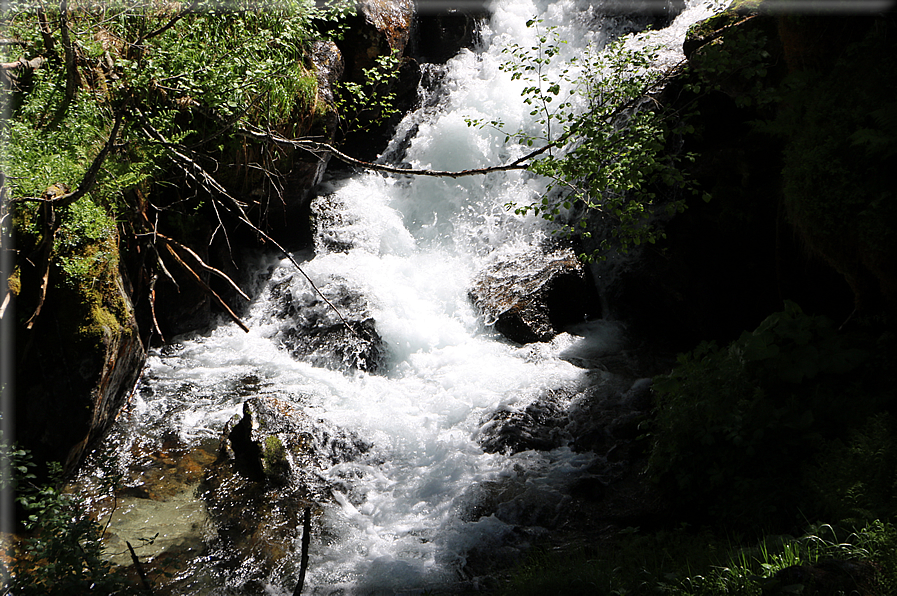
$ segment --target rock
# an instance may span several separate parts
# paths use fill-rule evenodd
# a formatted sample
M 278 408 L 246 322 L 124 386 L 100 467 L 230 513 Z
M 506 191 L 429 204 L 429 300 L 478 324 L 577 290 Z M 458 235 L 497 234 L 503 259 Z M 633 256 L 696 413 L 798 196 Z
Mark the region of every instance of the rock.
M 412 0 L 363 0 L 358 3 L 358 14 L 349 21 L 349 30 L 338 43 L 345 59 L 345 76 L 348 80 L 359 82 L 364 81 L 364 70 L 375 66 L 377 57 L 388 55 L 395 51 L 401 59 L 404 55 L 405 49 L 410 39 L 414 10 Z
M 275 317 L 291 321 L 273 336 L 295 358 L 314 365 L 334 370 L 376 372 L 385 354 L 385 347 L 367 307 L 366 300 L 360 292 L 339 281 L 332 282 L 319 288 L 345 319 L 345 323 L 327 302 L 309 288 L 302 291 L 292 291 L 293 275 L 273 285 L 270 292 L 276 303 Z
M 486 423 L 480 428 L 478 442 L 486 453 L 505 453 L 510 454 L 530 450 L 539 450 L 546 451 L 559 447 L 565 443 L 567 438 L 562 432 L 566 419 L 563 411 L 558 404 L 548 400 L 540 400 L 530 404 L 521 411 L 506 409 L 496 411 Z
M 412 37 L 412 51 L 415 57 L 423 62 L 442 64 L 455 55 L 463 48 L 471 48 L 479 41 L 478 26 L 480 21 L 488 17 L 489 13 L 485 1 L 464 2 L 457 8 L 448 8 L 445 2 L 418 1 Z
M 44 471 L 43 462 L 56 461 L 62 463 L 67 473 L 75 471 L 91 448 L 108 430 L 126 402 L 143 367 L 146 357 L 127 288 L 129 284 L 118 264 L 117 238 L 113 235 L 84 249 L 107 252 L 109 259 L 94 263 L 92 285 L 66 278 L 59 268 L 51 265 L 48 289 L 41 313 L 30 330 L 18 328 L 15 346 L 16 353 L 15 429 L 17 439 L 23 447 L 31 450 L 40 472 Z M 16 296 L 16 304 L 23 322 L 34 309 L 31 294 Z M 23 264 L 20 269 L 25 288 L 38 287 L 30 267 Z
M 321 472 L 337 464 L 355 460 L 365 454 L 372 446 L 351 434 L 325 422 L 310 418 L 284 399 L 254 397 L 243 403 L 243 415 L 229 422 L 222 434 L 218 459 L 207 471 L 199 491 L 207 506 L 223 552 L 235 561 L 253 560 L 258 568 L 252 570 L 252 576 L 263 577 L 288 554 L 299 533 L 305 507 L 319 513 L 321 504 L 332 501 L 331 487 Z
M 476 276 L 468 295 L 487 322 L 508 339 L 521 343 L 551 340 L 563 326 L 583 321 L 588 316 L 597 315 L 598 304 L 594 289 L 587 281 L 583 266 L 571 249 L 560 249 L 547 254 L 535 251 L 507 256 L 495 261 Z
M 668 26 L 673 20 L 685 7 L 685 0 L 642 0 L 635 2 L 628 0 L 604 0 L 594 8 L 590 7 L 589 12 L 578 18 L 586 18 L 590 29 L 610 31 L 617 35 L 641 32 L 650 28 L 657 30 Z
M 378 57 L 394 55 L 400 61 L 397 76 L 376 90 L 380 95 L 392 94 L 394 98 L 393 105 L 399 112 L 382 122 L 372 124 L 379 116 L 379 108 L 375 105 L 364 106 L 361 118 L 366 124 L 362 130 L 351 131 L 343 141 L 342 150 L 356 158 L 369 161 L 375 159 L 388 143 L 392 130 L 405 112 L 417 103 L 417 87 L 421 77 L 419 64 L 407 54 L 406 50 L 409 45 L 414 14 L 414 6 L 412 0 L 362 0 L 358 5 L 358 14 L 348 21 L 349 29 L 337 43 L 345 59 L 344 80 L 362 84 L 366 82 L 365 71 L 376 67 Z M 346 119 L 351 120 L 356 116 L 351 114 L 342 114 Z

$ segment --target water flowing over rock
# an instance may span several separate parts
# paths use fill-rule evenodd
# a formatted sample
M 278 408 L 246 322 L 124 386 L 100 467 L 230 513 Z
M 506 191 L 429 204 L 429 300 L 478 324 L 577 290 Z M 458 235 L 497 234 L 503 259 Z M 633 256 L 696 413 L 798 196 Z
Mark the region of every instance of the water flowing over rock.
M 561 249 L 546 254 L 536 251 L 508 256 L 494 262 L 477 275 L 469 292 L 470 298 L 489 324 L 506 337 L 519 343 L 549 341 L 563 326 L 583 321 L 587 316 L 596 315 L 598 308 L 597 297 L 586 279 L 584 268 L 571 249 Z
M 384 346 L 373 319 L 370 315 L 363 295 L 343 282 L 335 281 L 321 288 L 329 300 L 329 304 L 310 288 L 300 291 L 293 290 L 294 276 L 290 276 L 271 287 L 271 296 L 274 301 L 274 317 L 290 322 L 281 328 L 274 337 L 295 358 L 317 366 L 343 371 L 355 370 L 376 372 L 384 353 Z M 339 308 L 340 314 L 333 310 Z
M 418 59 L 430 63 L 444 63 L 464 48 L 472 48 L 479 40 L 478 24 L 489 15 L 486 1 L 469 1 L 447 9 L 445 2 L 436 1 L 418 0 L 417 11 L 412 41 L 413 52 Z
M 254 561 L 255 565 L 246 570 L 250 576 L 261 577 L 290 552 L 301 527 L 303 510 L 308 506 L 318 515 L 321 503 L 332 501 L 331 488 L 321 472 L 335 465 L 357 459 L 370 449 L 371 445 L 330 424 L 310 418 L 284 399 L 267 397 L 250 399 L 243 403 L 242 414 L 229 422 L 222 433 L 218 460 L 208 469 L 199 493 L 207 504 L 223 555 L 238 561 Z M 285 573 L 296 573 L 291 565 L 287 565 Z

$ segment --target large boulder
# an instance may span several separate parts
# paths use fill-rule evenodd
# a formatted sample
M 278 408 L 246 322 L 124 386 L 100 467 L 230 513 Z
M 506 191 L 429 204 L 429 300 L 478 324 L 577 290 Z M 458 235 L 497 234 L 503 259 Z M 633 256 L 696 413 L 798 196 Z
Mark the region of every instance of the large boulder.
M 273 337 L 296 359 L 331 370 L 376 372 L 385 354 L 385 346 L 378 332 L 363 295 L 343 281 L 334 280 L 319 287 L 327 300 L 304 283 L 304 278 L 289 276 L 274 283 L 270 290 L 275 309 L 274 316 L 284 322 Z
M 586 279 L 585 269 L 571 249 L 561 249 L 550 252 L 532 251 L 503 256 L 495 260 L 476 276 L 468 296 L 488 323 L 507 338 L 519 343 L 550 341 L 564 326 L 580 322 L 589 317 L 600 313 L 595 289 Z
M 22 234 L 17 249 L 32 258 L 21 258 L 8 282 L 14 298 L 15 317 L 7 310 L 3 325 L 17 324 L 15 348 L 15 430 L 18 443 L 31 450 L 37 462 L 61 462 L 67 471 L 74 471 L 96 441 L 106 432 L 127 400 L 142 369 L 146 357 L 135 319 L 127 281 L 120 268 L 116 234 L 85 243 L 64 253 L 62 248 L 55 249 L 70 261 L 88 262 L 91 269 L 78 277 L 54 262 L 49 263 L 46 294 L 42 302 L 38 292 L 41 274 L 32 237 Z

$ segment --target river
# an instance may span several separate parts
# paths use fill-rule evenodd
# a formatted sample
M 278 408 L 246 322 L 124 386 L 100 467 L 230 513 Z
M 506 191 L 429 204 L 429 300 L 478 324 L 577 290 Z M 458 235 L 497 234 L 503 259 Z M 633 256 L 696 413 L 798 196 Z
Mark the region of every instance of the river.
M 474 558 L 487 556 L 497 564 L 514 562 L 545 533 L 544 522 L 569 502 L 568 488 L 592 463 L 594 455 L 563 446 L 547 451 L 485 453 L 476 439 L 495 410 L 519 410 L 546 393 L 574 396 L 596 378 L 577 356 L 608 354 L 623 344 L 619 325 L 611 321 L 589 321 L 549 342 L 521 346 L 503 339 L 473 308 L 467 295 L 472 278 L 495 258 L 541 247 L 551 232 L 548 222 L 505 209 L 507 202 L 528 203 L 541 195 L 546 183 L 520 171 L 457 179 L 390 177 L 371 172 L 325 182 L 318 191 L 319 229 L 315 254 L 299 254 L 305 272 L 331 297 L 340 289 L 354 297 L 349 307 L 367 310 L 386 349 L 376 373 L 329 366 L 327 353 L 296 360 L 284 346 L 285 333 L 296 321 L 280 312 L 285 291 L 294 305 L 315 301 L 314 292 L 288 261 L 267 254 L 255 259 L 247 333 L 225 320 L 210 330 L 175 339 L 170 345 L 152 351 L 137 392 L 106 442 L 118 456 L 127 489 L 119 495 L 110 529 L 110 553 L 126 564 L 123 540 L 130 540 L 145 561 L 174 554 L 182 565 L 167 581 L 177 594 L 288 594 L 292 592 L 301 531 L 296 533 L 281 564 L 269 570 L 251 560 L 224 563 L 215 549 L 216 535 L 196 490 L 201 466 L 212 460 L 223 428 L 249 397 L 269 396 L 289 402 L 310 416 L 360 436 L 371 447 L 362 457 L 320 471 L 324 481 L 332 481 L 331 496 L 314 516 L 306 594 L 416 594 L 428 590 L 471 590 L 483 587 Z M 383 159 L 449 171 L 498 164 L 517 158 L 526 148 L 503 143 L 504 135 L 492 129 L 467 126 L 466 118 L 501 118 L 510 130 L 534 126 L 520 95 L 524 84 L 500 69 L 507 44 L 535 45 L 537 30 L 525 24 L 536 15 L 568 41 L 556 62 L 580 53 L 587 42 L 600 45 L 627 26 L 621 18 L 607 18 L 583 0 L 496 0 L 476 51 L 464 50 L 441 68 L 423 108 L 406 116 Z M 680 44 L 689 24 L 711 14 L 705 0 L 693 0 L 671 27 L 655 34 L 666 65 L 681 59 Z M 485 515 L 475 514 L 489 487 L 504 486 Z

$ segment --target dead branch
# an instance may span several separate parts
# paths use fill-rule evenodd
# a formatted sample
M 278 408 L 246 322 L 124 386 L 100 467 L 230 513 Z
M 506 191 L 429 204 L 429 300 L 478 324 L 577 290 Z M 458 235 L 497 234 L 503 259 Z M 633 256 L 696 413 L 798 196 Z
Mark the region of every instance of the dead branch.
M 130 542 L 126 541 L 127 546 L 133 563 L 138 573 L 143 590 L 148 593 L 152 594 L 152 588 L 148 581 L 142 565 L 133 548 Z
M 41 241 L 37 249 L 39 256 L 39 274 L 40 284 L 38 294 L 38 303 L 34 312 L 25 324 L 25 330 L 31 330 L 41 312 L 46 298 L 49 282 L 50 257 L 55 238 L 55 234 L 58 228 L 58 224 L 52 204 L 46 202 L 43 206 L 43 232 Z
M 77 67 L 77 58 L 75 45 L 71 38 L 68 20 L 68 0 L 61 0 L 60 5 L 60 28 L 61 42 L 63 47 L 66 72 L 66 82 L 64 99 L 59 110 L 60 114 L 65 112 L 81 84 L 80 78 Z
M 55 206 L 63 207 L 72 204 L 81 198 L 91 189 L 102 166 L 104 161 L 113 147 L 124 119 L 124 113 L 122 108 L 116 112 L 113 126 L 108 139 L 87 170 L 75 191 L 60 196 L 51 200 Z
M 155 285 L 158 279 L 158 274 L 153 273 L 149 283 L 149 294 L 151 315 L 155 331 L 157 332 L 162 342 L 165 343 L 165 339 L 157 319 L 155 307 Z
M 248 226 L 283 254 L 304 277 L 319 297 L 333 310 L 344 325 L 351 333 L 360 339 L 359 332 L 354 329 L 335 306 L 321 291 L 313 281 L 299 265 L 293 256 L 270 236 L 253 224 L 244 211 L 245 205 L 230 195 L 228 191 L 191 158 L 181 151 L 182 147 L 171 143 L 144 118 L 142 123 L 144 131 L 153 139 L 160 143 L 175 157 L 175 161 L 185 173 L 211 193 L 213 200 L 217 196 L 226 199 L 228 205 L 233 211 L 238 220 Z
M 249 329 L 218 294 L 206 283 L 202 280 L 200 276 L 185 262 L 181 258 L 170 244 L 166 244 L 166 247 L 175 260 L 186 270 L 203 289 L 216 299 L 216 300 L 224 309 L 234 322 L 243 330 L 248 333 Z
M 45 49 L 48 54 L 52 56 L 57 56 L 55 49 L 55 43 L 43 6 L 39 6 L 37 10 L 37 14 L 39 22 L 39 28 L 44 44 Z
M 303 533 L 301 543 L 300 570 L 298 580 L 293 592 L 293 596 L 300 596 L 303 589 L 309 558 L 309 551 L 311 531 L 311 508 L 305 506 L 303 520 Z
M 0 67 L 5 71 L 25 69 L 33 72 L 45 64 L 48 60 L 43 56 L 37 56 L 29 60 L 27 60 L 23 57 L 13 62 L 0 63 Z
M 276 144 L 306 151 L 315 155 L 329 153 L 345 163 L 367 169 L 401 175 L 416 175 L 436 177 L 449 177 L 454 178 L 487 174 L 497 172 L 527 169 L 529 161 L 554 147 L 558 145 L 559 141 L 544 146 L 508 164 L 503 165 L 457 171 L 448 171 L 404 168 L 362 161 L 354 158 L 343 153 L 327 143 L 306 139 L 289 139 L 272 132 L 265 132 L 242 129 L 237 134 L 262 142 L 270 142 Z
M 190 255 L 202 269 L 217 276 L 225 281 L 243 298 L 248 301 L 250 300 L 249 296 L 245 294 L 237 284 L 227 275 L 221 271 L 205 263 L 192 249 L 156 231 L 156 236 L 167 244 L 172 245 Z

